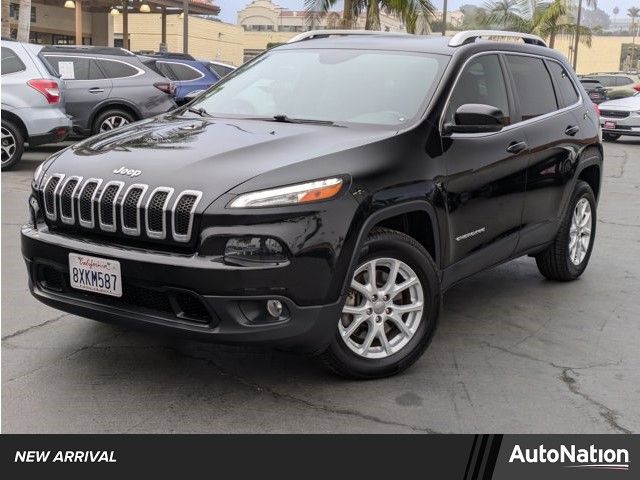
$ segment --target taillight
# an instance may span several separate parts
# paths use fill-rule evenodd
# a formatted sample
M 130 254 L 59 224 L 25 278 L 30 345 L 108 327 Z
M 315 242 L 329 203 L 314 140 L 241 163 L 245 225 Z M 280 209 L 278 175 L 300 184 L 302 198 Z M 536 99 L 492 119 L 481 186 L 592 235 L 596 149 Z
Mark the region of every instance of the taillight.
M 60 102 L 60 90 L 59 86 L 55 81 L 43 79 L 34 79 L 28 81 L 27 84 L 45 96 L 46 99 L 49 104 L 55 104 Z
M 596 113 L 599 118 L 601 114 L 600 111 L 599 105 L 598 105 L 594 103 L 593 105 Z
M 165 93 L 172 95 L 175 93 L 175 85 L 172 83 L 167 83 L 161 82 L 159 83 L 154 83 L 154 86 Z
M 640 83 L 636 84 L 635 84 L 633 88 L 637 91 L 640 92 Z

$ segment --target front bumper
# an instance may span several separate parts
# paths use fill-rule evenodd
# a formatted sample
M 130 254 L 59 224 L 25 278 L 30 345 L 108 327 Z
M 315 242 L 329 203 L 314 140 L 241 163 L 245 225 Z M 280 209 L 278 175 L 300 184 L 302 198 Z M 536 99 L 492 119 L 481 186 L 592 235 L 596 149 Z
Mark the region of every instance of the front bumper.
M 617 118 L 601 116 L 600 121 L 603 133 L 636 136 L 640 136 L 640 115 L 632 114 L 624 118 Z M 615 128 L 605 127 L 609 121 L 615 123 Z
M 269 285 L 269 278 L 280 278 L 287 267 L 279 267 L 248 269 L 225 265 L 197 255 L 156 252 L 90 242 L 85 239 L 51 232 L 46 227 L 40 228 L 25 224 L 21 231 L 22 253 L 28 268 L 30 289 L 35 298 L 52 307 L 95 320 L 183 334 L 200 339 L 223 343 L 260 343 L 295 349 L 311 353 L 322 351 L 331 342 L 342 306 L 342 297 L 331 303 L 319 305 L 299 305 L 286 295 L 286 290 L 276 285 Z M 119 260 L 123 278 L 123 297 L 119 299 L 72 289 L 68 284 L 68 255 L 70 251 Z M 267 299 L 281 300 L 285 313 L 279 318 L 270 317 L 265 310 Z M 258 282 L 265 283 L 265 289 L 250 288 Z M 249 288 L 237 290 L 236 285 L 245 285 Z

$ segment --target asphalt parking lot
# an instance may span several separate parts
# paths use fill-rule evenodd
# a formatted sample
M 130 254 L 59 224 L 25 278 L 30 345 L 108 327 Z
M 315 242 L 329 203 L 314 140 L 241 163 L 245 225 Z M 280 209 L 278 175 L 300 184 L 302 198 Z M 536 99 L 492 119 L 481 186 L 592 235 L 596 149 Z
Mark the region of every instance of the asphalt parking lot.
M 390 379 L 362 382 L 346 381 L 336 377 L 309 358 L 261 349 L 212 345 L 109 326 L 57 311 L 35 301 L 28 292 L 26 273 L 19 249 L 19 229 L 26 217 L 26 203 L 32 171 L 55 147 L 45 147 L 27 153 L 15 171 L 2 173 L 2 433 L 145 433 L 252 433 L 403 433 L 407 432 L 604 433 L 640 432 L 640 139 L 622 138 L 619 142 L 606 144 L 604 182 L 595 247 L 589 268 L 578 282 L 562 284 L 543 280 L 532 259 L 524 258 L 473 277 L 448 291 L 439 329 L 428 352 L 408 372 Z

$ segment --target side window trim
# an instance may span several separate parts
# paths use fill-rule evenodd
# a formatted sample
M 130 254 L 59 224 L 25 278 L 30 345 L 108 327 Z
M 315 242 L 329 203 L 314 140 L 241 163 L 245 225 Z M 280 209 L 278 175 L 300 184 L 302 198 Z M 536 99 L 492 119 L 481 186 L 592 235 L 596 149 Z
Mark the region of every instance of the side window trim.
M 581 95 L 579 95 L 578 101 L 572 105 L 549 112 L 531 119 L 522 120 L 518 123 L 515 123 L 504 128 L 503 131 L 521 125 L 525 125 L 549 118 L 551 116 L 580 107 L 583 103 L 583 99 Z M 550 61 L 554 61 L 564 67 L 561 63 L 554 59 L 546 56 L 515 52 L 500 52 L 504 55 L 514 55 L 527 56 L 541 59 L 543 62 Z M 515 92 L 515 83 L 512 83 L 512 87 Z M 553 79 L 551 84 L 553 85 Z M 553 87 L 555 92 L 555 85 L 554 87 Z
M 558 111 L 560 111 L 567 108 L 571 108 L 579 105 L 582 101 L 582 96 L 578 87 L 575 82 L 571 75 L 568 72 L 566 78 L 569 80 L 574 90 L 578 97 L 578 100 L 572 104 L 565 98 L 553 82 L 553 75 L 549 66 L 550 63 L 554 63 L 561 67 L 563 71 L 566 71 L 566 67 L 559 62 L 555 60 L 547 58 L 544 58 L 545 65 L 551 76 L 552 80 L 553 87 L 556 92 L 556 97 L 558 101 Z M 560 107 L 560 99 L 562 99 L 562 104 L 569 104 L 565 107 Z
M 104 78 L 102 79 L 68 79 L 65 81 L 72 81 L 76 82 L 83 81 L 108 80 L 127 78 L 132 78 L 144 74 L 145 71 L 136 66 L 124 61 L 113 59 L 108 59 L 86 55 L 75 55 L 52 53 L 44 53 L 43 56 L 48 59 L 49 57 L 60 58 L 74 58 L 87 59 L 90 61 L 94 62 L 99 71 L 101 72 Z M 130 76 L 111 78 L 107 77 L 105 72 L 100 65 L 100 60 L 116 62 L 125 64 L 137 70 L 136 74 Z
M 521 118 L 519 109 L 516 109 L 514 92 L 511 79 L 502 56 L 502 52 L 496 51 L 478 52 L 466 59 L 458 71 L 452 86 L 448 93 L 446 101 L 441 112 L 438 126 L 441 137 L 448 137 L 461 135 L 475 137 L 491 136 L 510 128 L 515 125 L 514 118 Z M 486 56 L 490 55 L 495 55 L 498 59 L 506 89 L 508 106 L 510 110 L 509 115 L 512 123 L 498 132 L 480 133 L 458 133 L 444 134 L 444 128 L 445 118 L 450 105 L 452 96 L 459 81 L 462 73 L 469 63 L 482 56 Z
M 98 66 L 98 67 L 103 74 L 105 79 L 112 80 L 122 79 L 129 78 L 133 78 L 144 74 L 144 70 L 143 70 L 138 67 L 127 62 L 115 59 L 94 57 L 94 60 Z M 136 70 L 136 73 L 132 75 L 113 77 L 109 77 L 105 71 L 99 63 L 104 62 L 111 62 L 123 64 Z

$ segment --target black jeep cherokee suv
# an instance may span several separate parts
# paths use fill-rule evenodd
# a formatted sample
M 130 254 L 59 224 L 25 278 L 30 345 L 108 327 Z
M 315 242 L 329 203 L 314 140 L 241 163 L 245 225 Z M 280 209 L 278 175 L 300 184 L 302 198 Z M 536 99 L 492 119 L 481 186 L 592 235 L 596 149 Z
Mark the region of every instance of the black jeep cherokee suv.
M 486 41 L 478 38 L 498 33 L 462 32 L 450 39 L 391 34 L 342 34 L 315 32 L 260 55 L 183 108 L 94 137 L 55 154 L 36 171 L 30 201 L 31 222 L 22 228 L 22 251 L 27 264 L 33 296 L 48 305 L 93 319 L 178 331 L 211 341 L 239 343 L 261 342 L 321 355 L 327 364 L 342 375 L 367 379 L 397 373 L 416 361 L 433 337 L 443 292 L 461 279 L 516 257 L 533 255 L 543 276 L 562 281 L 577 279 L 586 268 L 593 246 L 603 155 L 595 108 L 564 58 L 536 37 L 511 33 L 525 42 Z

